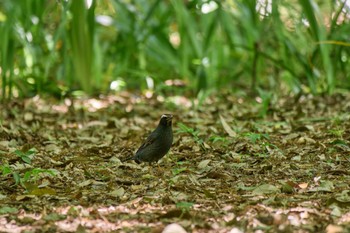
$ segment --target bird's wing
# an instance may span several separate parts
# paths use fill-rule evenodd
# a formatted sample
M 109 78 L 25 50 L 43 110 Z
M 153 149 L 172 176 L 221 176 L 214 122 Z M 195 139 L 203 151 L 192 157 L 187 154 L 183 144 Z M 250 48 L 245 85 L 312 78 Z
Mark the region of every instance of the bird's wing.
M 155 139 L 156 139 L 156 135 L 154 134 L 150 134 L 146 140 L 140 147 L 138 150 L 139 151 L 145 148 L 154 143 Z

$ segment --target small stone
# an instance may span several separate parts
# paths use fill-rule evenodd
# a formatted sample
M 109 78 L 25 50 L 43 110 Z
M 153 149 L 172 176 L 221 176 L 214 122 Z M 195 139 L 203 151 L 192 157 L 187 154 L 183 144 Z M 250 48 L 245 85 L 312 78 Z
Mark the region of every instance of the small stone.
M 176 223 L 172 223 L 172 224 L 167 225 L 162 232 L 163 233 L 187 233 L 187 231 L 180 225 Z

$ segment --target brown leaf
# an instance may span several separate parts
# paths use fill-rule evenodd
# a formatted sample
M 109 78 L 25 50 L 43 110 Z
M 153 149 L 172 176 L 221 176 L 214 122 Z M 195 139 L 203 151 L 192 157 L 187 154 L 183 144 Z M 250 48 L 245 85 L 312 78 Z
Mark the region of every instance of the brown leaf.
M 225 119 L 220 115 L 219 115 L 221 123 L 222 123 L 224 129 L 228 134 L 231 137 L 235 137 L 237 136 L 236 131 L 235 133 L 227 123 Z

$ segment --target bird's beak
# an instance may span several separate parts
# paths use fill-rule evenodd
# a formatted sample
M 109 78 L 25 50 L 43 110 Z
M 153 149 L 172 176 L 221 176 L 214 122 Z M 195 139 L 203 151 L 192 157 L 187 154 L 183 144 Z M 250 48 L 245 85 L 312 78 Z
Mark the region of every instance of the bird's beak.
M 168 115 L 166 121 L 167 119 L 167 121 L 169 124 L 172 120 L 173 116 L 172 115 Z

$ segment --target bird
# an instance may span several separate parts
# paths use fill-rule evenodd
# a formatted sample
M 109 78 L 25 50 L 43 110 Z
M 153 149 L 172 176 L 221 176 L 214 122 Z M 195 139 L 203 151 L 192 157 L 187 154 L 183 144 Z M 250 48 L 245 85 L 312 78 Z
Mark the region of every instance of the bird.
M 151 165 L 152 162 L 157 162 L 167 154 L 170 149 L 172 145 L 173 140 L 172 125 L 172 121 L 173 115 L 169 114 L 163 114 L 160 119 L 159 123 L 157 127 L 147 138 L 143 144 L 142 144 L 134 155 L 124 160 L 123 162 L 130 160 L 134 160 L 135 162 L 139 164 L 142 162 L 147 162 Z

